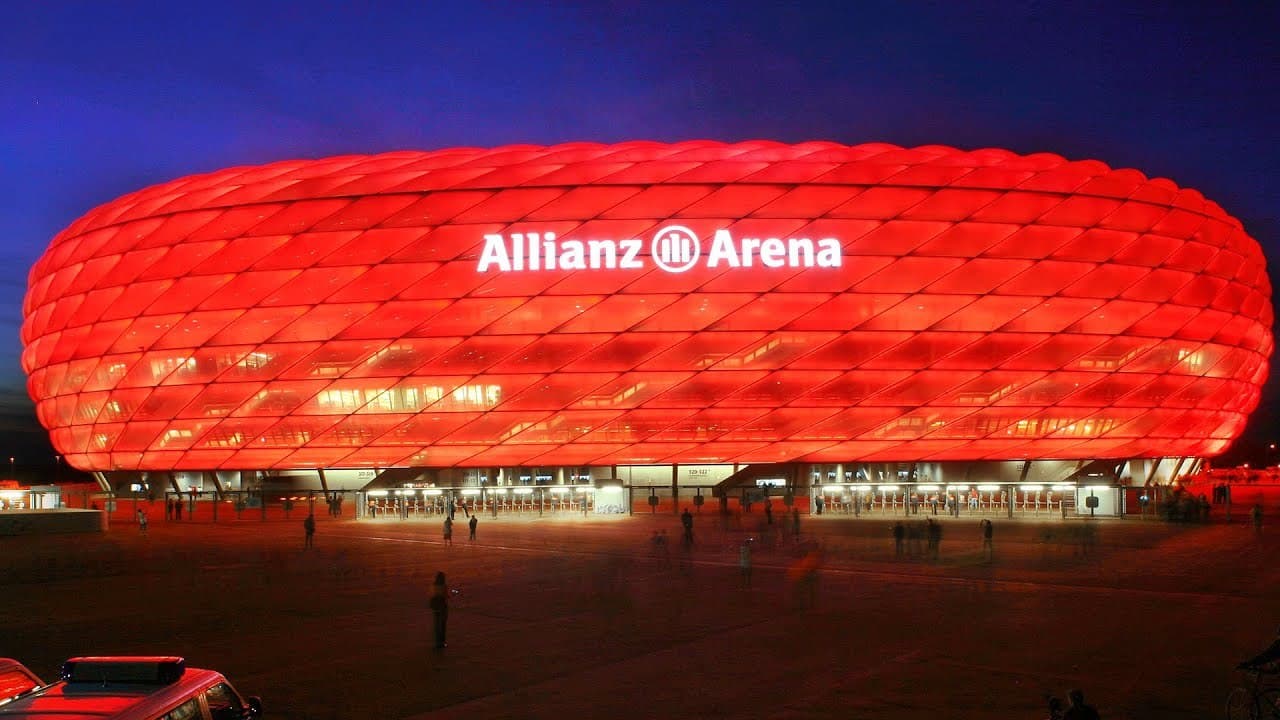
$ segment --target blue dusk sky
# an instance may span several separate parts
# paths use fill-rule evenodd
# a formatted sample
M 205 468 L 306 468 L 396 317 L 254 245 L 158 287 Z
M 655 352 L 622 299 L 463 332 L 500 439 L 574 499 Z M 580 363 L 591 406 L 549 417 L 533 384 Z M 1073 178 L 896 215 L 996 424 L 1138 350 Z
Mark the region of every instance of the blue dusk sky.
M 0 451 L 18 455 L 20 464 L 46 464 L 54 458 L 25 390 L 19 333 L 28 270 L 58 231 L 93 207 L 141 187 L 194 173 L 298 157 L 516 143 L 685 139 L 874 142 L 1006 148 L 1020 153 L 1047 152 L 1137 169 L 1199 190 L 1242 220 L 1272 258 L 1280 248 L 1280 140 L 1280 5 L 1266 3 L 1030 2 L 1026 3 L 884 2 L 245 2 L 218 3 L 34 2 L 7 4 L 0 32 L 0 260 L 11 271 L 0 285 Z M 1271 387 L 1236 453 L 1270 436 L 1276 395 Z

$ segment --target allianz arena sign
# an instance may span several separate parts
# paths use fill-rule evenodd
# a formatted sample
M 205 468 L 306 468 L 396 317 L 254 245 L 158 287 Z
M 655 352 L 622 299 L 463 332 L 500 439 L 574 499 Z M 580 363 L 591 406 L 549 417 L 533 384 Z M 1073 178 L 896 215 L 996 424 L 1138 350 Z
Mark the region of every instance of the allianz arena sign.
M 649 247 L 649 257 L 656 268 L 669 273 L 683 273 L 702 263 L 707 269 L 764 267 L 774 269 L 839 268 L 842 264 L 841 242 L 836 238 L 823 238 L 816 241 L 805 237 L 744 237 L 736 240 L 727 228 L 716 230 L 704 260 L 700 240 L 694 231 L 681 225 L 667 225 L 654 232 Z M 515 232 L 508 234 L 485 234 L 484 245 L 477 266 L 477 272 L 496 270 L 503 272 L 530 270 L 640 270 L 647 267 L 646 259 L 641 253 L 644 243 L 639 239 L 558 239 L 555 233 Z

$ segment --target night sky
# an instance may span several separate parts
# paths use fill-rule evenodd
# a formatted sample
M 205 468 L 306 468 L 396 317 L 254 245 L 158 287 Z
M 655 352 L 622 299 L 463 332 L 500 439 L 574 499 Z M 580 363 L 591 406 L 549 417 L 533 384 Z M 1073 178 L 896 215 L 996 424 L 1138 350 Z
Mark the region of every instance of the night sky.
M 719 2 L 407 3 L 254 2 L 202 4 L 53 2 L 7 4 L 0 30 L 0 261 L 10 271 L 0 291 L 0 452 L 18 456 L 19 466 L 53 463 L 53 451 L 35 419 L 19 360 L 21 309 L 28 270 L 57 232 L 91 208 L 142 187 L 193 173 L 299 157 L 516 143 L 685 139 L 874 142 L 1006 148 L 1020 153 L 1053 152 L 1071 159 L 1093 158 L 1196 188 L 1241 220 L 1274 262 L 1280 250 L 1280 80 L 1280 8 L 1273 4 L 1174 4 L 1102 2 L 1042 3 Z M 1255 460 L 1273 431 L 1278 384 L 1273 382 L 1232 455 Z

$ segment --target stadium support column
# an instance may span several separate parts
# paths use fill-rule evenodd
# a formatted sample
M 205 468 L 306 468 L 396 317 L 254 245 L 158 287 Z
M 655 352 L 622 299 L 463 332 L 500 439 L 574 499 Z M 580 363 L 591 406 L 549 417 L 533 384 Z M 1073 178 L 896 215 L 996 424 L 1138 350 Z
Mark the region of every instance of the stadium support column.
M 1033 461 L 1025 460 L 1020 473 L 1019 481 L 1019 485 L 1011 488 L 1008 494 L 1009 500 L 1007 507 L 1007 517 L 1013 518 L 1013 509 L 1017 492 L 1019 491 L 1019 487 L 1025 482 Z
M 220 501 L 224 499 L 225 495 L 224 490 L 218 477 L 216 471 L 205 471 L 204 475 L 210 480 L 215 489 L 215 501 Z
M 680 511 L 679 506 L 678 475 L 678 463 L 673 463 L 671 469 L 671 487 L 673 503 L 673 514 L 679 515 Z
M 174 492 L 178 494 L 180 499 L 182 491 L 177 482 L 176 473 L 170 471 L 166 473 L 168 478 L 170 485 Z
M 1151 485 L 1159 467 L 1165 458 L 1161 457 L 1154 460 L 1149 467 L 1144 485 Z
M 1176 463 L 1170 476 L 1171 483 L 1178 481 L 1179 473 L 1187 459 L 1187 457 L 1183 456 L 1178 458 Z

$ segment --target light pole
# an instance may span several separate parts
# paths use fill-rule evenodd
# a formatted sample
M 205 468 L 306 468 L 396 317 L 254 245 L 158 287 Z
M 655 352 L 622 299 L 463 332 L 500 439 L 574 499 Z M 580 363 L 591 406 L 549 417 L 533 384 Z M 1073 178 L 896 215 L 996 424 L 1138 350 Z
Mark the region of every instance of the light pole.
M 9 459 L 11 469 L 10 476 L 11 480 L 16 480 L 15 463 L 15 457 L 11 456 Z

